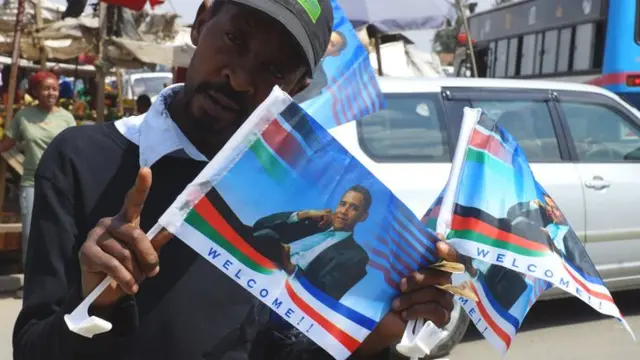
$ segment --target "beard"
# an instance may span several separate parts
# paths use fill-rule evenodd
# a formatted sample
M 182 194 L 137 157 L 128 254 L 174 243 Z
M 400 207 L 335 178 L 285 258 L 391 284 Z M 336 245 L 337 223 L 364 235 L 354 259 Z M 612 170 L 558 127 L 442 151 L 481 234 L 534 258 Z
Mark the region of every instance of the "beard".
M 246 92 L 238 92 L 227 82 L 205 82 L 197 85 L 193 91 L 186 91 L 187 97 L 185 109 L 185 113 L 193 131 L 202 135 L 207 134 L 213 134 L 226 133 L 232 131 L 231 134 L 237 130 L 244 122 L 250 114 L 249 97 Z M 197 111 L 197 107 L 194 103 L 196 98 L 205 99 L 209 98 L 212 91 L 227 98 L 235 104 L 239 109 L 230 116 L 222 116 L 214 114 L 210 114 L 205 111 Z

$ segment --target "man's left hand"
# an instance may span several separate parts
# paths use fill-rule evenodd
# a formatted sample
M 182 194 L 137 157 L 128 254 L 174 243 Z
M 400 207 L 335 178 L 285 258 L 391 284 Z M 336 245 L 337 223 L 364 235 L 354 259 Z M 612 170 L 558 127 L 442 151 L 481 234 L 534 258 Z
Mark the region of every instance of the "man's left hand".
M 391 311 L 382 319 L 374 330 L 365 340 L 358 350 L 356 355 L 367 356 L 376 354 L 385 348 L 392 346 L 401 339 L 408 320 L 423 318 L 431 321 L 440 328 L 444 327 L 450 320 L 450 315 L 453 308 L 453 295 L 435 287 L 435 285 L 442 285 L 451 284 L 451 278 L 452 274 L 432 269 L 424 269 L 413 273 L 400 281 L 399 288 L 401 294 L 393 301 Z M 460 262 L 457 252 L 444 241 L 440 241 L 436 246 L 438 257 L 451 262 Z

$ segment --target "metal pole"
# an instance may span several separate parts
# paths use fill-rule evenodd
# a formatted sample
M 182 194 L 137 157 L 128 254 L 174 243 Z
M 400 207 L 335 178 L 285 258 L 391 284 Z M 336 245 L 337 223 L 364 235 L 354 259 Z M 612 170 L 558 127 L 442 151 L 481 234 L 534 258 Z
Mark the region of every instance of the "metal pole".
M 469 28 L 466 14 L 462 5 L 461 0 L 455 0 L 456 5 L 460 16 L 462 17 L 464 30 L 467 36 L 467 44 L 470 55 L 473 77 L 478 77 L 477 65 L 476 62 L 475 53 L 471 36 Z

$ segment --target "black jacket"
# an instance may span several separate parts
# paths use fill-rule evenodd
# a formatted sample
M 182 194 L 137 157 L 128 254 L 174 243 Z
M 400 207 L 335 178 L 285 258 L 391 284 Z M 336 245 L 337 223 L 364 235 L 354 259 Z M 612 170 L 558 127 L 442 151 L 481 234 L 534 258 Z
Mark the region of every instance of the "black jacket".
M 370 259 L 365 251 L 354 239 L 352 234 L 343 240 L 327 248 L 314 258 L 303 273 L 304 277 L 313 285 L 330 296 L 338 300 L 366 275 L 366 267 Z M 268 216 L 257 221 L 254 225 L 254 233 L 256 237 L 256 242 L 260 241 L 281 244 L 288 244 L 323 231 L 316 222 L 305 220 L 294 223 L 287 222 L 293 212 L 286 212 Z M 272 259 L 278 263 L 280 258 Z
M 507 217 L 511 223 L 511 232 L 514 234 L 540 244 L 548 246 L 555 252 L 560 255 L 560 251 L 555 245 L 547 233 L 543 229 L 554 221 L 551 218 L 543 208 L 530 208 L 529 202 L 524 202 L 513 205 L 508 211 Z
M 518 203 L 510 208 L 507 215 L 511 222 L 511 231 L 515 234 L 536 242 L 550 246 L 552 250 L 581 273 L 588 276 L 595 277 L 599 277 L 597 270 L 588 255 L 581 241 L 573 229 L 569 229 L 560 241 L 562 241 L 565 251 L 564 253 L 558 248 L 546 232 L 542 231 L 542 227 L 545 227 L 554 222 L 543 208 L 529 209 L 529 203 Z

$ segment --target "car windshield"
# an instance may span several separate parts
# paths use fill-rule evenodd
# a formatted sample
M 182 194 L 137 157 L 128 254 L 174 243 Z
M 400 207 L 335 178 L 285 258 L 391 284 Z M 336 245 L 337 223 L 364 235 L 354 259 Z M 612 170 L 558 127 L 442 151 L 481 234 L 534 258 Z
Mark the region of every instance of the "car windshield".
M 165 85 L 170 85 L 172 81 L 171 77 L 167 76 L 156 76 L 154 77 L 150 77 L 138 78 L 134 80 L 132 88 L 134 99 L 143 94 L 152 98 L 156 96 L 164 89 Z

